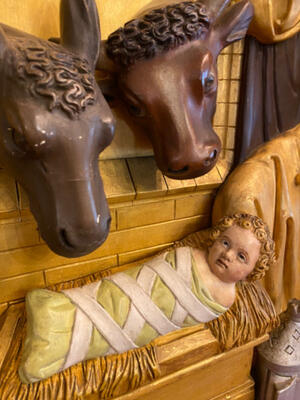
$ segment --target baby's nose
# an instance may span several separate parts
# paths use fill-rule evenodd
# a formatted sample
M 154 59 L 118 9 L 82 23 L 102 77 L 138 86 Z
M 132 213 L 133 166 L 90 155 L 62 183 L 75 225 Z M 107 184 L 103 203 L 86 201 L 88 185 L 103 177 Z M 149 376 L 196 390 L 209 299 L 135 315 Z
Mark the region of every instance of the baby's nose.
M 224 256 L 226 260 L 231 261 L 233 260 L 234 254 L 233 250 L 231 249 L 227 249 L 227 251 L 225 251 Z

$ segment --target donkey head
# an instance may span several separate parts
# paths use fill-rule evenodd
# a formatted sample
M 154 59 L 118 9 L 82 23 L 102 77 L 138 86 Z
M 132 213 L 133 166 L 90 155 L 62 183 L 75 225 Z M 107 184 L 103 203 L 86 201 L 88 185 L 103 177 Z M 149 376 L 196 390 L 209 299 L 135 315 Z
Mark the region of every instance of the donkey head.
M 106 53 L 102 50 L 97 67 L 111 69 L 117 74 L 119 90 L 132 115 L 138 123 L 142 125 L 149 136 L 152 143 L 158 166 L 165 175 L 177 179 L 184 179 L 196 177 L 205 174 L 215 165 L 220 149 L 220 141 L 212 127 L 212 120 L 216 106 L 216 95 L 218 83 L 217 72 L 217 56 L 224 47 L 233 42 L 242 38 L 245 34 L 253 14 L 253 8 L 248 0 L 244 0 L 224 10 L 229 0 L 202 0 L 178 3 L 152 11 L 141 18 L 129 22 L 122 28 L 110 35 L 106 44 Z M 109 65 L 109 59 L 114 62 Z
M 111 142 L 114 130 L 113 117 L 94 79 L 95 64 L 99 54 L 100 34 L 97 10 L 93 0 L 61 0 L 61 45 L 42 40 L 18 31 L 4 25 L 0 25 L 0 131 L 0 157 L 28 193 L 31 209 L 37 221 L 42 236 L 52 250 L 61 255 L 69 257 L 81 256 L 97 248 L 105 239 L 109 231 L 110 216 L 98 167 L 98 155 Z

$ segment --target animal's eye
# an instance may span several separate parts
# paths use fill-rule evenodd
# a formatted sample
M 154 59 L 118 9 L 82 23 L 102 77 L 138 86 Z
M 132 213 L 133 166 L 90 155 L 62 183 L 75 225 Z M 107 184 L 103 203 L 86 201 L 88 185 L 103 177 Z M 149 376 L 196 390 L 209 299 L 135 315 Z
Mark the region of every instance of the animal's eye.
M 215 84 L 215 78 L 213 74 L 209 74 L 204 80 L 204 91 L 207 92 L 208 92 L 214 88 Z
M 238 256 L 239 261 L 243 262 L 241 263 L 246 263 L 247 261 L 247 257 L 243 252 L 239 252 L 237 256 Z
M 134 104 L 130 103 L 129 105 L 128 103 L 128 109 L 130 113 L 131 114 L 136 117 L 141 117 L 145 116 L 145 114 L 142 108 Z
M 13 128 L 8 128 L 9 132 L 11 135 L 12 140 L 17 149 L 25 153 L 31 151 L 31 148 L 24 135 L 15 129 Z

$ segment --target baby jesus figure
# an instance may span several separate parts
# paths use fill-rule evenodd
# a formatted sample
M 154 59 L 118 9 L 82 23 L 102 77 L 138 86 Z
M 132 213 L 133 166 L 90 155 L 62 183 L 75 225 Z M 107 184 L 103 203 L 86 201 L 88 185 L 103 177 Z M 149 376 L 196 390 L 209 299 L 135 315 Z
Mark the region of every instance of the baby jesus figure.
M 235 286 L 238 281 L 260 279 L 275 259 L 274 244 L 267 227 L 260 218 L 246 214 L 236 214 L 224 218 L 210 230 L 210 236 L 203 244 L 203 248 L 182 247 L 168 251 L 137 267 L 112 275 L 97 282 L 78 288 L 63 291 L 59 293 L 43 289 L 30 292 L 27 297 L 28 335 L 25 344 L 23 359 L 19 372 L 23 382 L 29 383 L 49 376 L 81 361 L 115 353 L 121 353 L 148 343 L 158 336 L 181 328 L 211 321 L 225 312 L 235 301 Z

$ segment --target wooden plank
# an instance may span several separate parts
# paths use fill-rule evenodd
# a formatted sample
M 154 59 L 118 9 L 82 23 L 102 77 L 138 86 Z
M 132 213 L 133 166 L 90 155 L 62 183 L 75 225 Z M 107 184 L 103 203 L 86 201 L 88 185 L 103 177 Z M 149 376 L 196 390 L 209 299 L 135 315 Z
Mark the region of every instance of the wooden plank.
M 254 390 L 254 382 L 252 378 L 249 378 L 246 382 L 241 385 L 238 386 L 229 391 L 211 399 L 209 400 L 254 400 L 255 393 Z
M 116 97 L 110 105 L 113 114 L 116 122 L 114 138 L 112 142 L 100 155 L 100 160 L 125 159 L 123 158 L 142 157 L 153 156 L 153 148 L 144 130 L 132 121 L 133 120 L 122 100 Z M 101 80 L 108 83 L 107 77 L 103 79 L 99 78 L 99 72 L 97 72 L 97 76 L 96 78 L 101 86 Z
M 135 198 L 135 191 L 128 169 L 126 162 L 123 158 L 119 160 L 107 160 L 99 161 L 99 167 L 107 199 L 109 203 L 124 202 L 132 200 Z
M 184 192 L 192 192 L 196 190 L 196 184 L 195 179 L 191 179 L 179 180 L 172 179 L 166 176 L 164 176 L 167 186 L 168 190 L 168 194 L 178 194 Z
M 59 267 L 50 269 L 45 271 L 45 277 L 47 286 L 63 282 L 65 282 L 82 277 L 86 276 L 93 273 L 116 266 L 117 264 L 117 256 L 110 256 L 95 260 L 91 260 L 87 261 Z
M 204 214 L 206 215 L 210 215 L 214 197 L 215 197 L 215 190 L 210 192 L 204 192 L 206 193 L 199 192 L 195 194 L 188 196 L 183 197 L 175 201 L 175 218 L 183 218 L 198 215 Z
M 216 188 L 222 183 L 217 167 L 215 166 L 209 173 L 199 177 L 195 179 L 197 186 L 197 190 L 204 190 Z
M 50 250 L 47 245 L 41 245 L 14 250 L 10 251 L 0 252 L 0 265 L 4 266 L 0 270 L 0 279 L 7 278 L 31 272 L 40 271 L 63 265 L 68 265 L 118 254 L 146 248 L 173 242 L 182 238 L 191 233 L 199 230 L 207 226 L 207 216 L 197 216 L 193 217 L 176 220 L 119 231 L 112 232 L 104 244 L 93 252 L 85 256 L 71 259 L 57 255 Z
M 231 164 L 228 160 L 224 158 L 220 158 L 217 164 L 217 168 L 220 176 L 221 176 L 222 181 L 226 181 L 225 180 L 230 171 L 231 165 Z
M 0 170 L 0 218 L 13 218 L 19 216 L 18 205 L 16 186 L 15 180 L 9 176 L 5 170 Z
M 133 181 L 136 191 L 136 198 L 138 199 L 151 198 L 159 196 L 164 196 L 167 192 L 168 188 L 163 175 L 157 167 L 155 161 L 153 157 L 144 157 L 142 158 L 133 158 L 127 160 L 129 168 Z
M 137 250 L 129 252 L 119 254 L 118 257 L 119 261 L 119 265 L 121 265 L 129 263 L 137 262 L 137 264 L 141 262 L 139 261 L 144 259 L 144 258 L 153 256 L 165 249 L 166 249 L 172 245 L 174 243 L 167 243 L 162 245 L 154 246 L 149 248 L 145 248 L 141 250 Z
M 173 220 L 174 218 L 175 204 L 174 200 L 164 201 L 160 201 L 154 200 L 154 201 L 147 203 L 140 204 L 136 203 L 129 207 L 123 207 L 118 209 L 117 212 L 118 229 L 121 230 L 145 225 L 149 225 L 161 222 Z
M 225 399 L 224 394 L 249 383 L 253 352 L 253 347 L 268 339 L 268 334 L 245 345 L 214 356 L 193 364 L 180 370 L 165 376 L 153 382 L 130 393 L 114 398 L 118 400 L 181 400 L 186 398 L 190 400 L 211 400 L 215 398 Z M 247 397 L 241 397 L 237 396 L 235 400 L 253 400 L 248 390 Z M 178 346 L 174 342 L 174 349 Z
M 45 287 L 45 284 L 43 272 L 35 272 L 37 273 L 32 273 L 2 280 L 0 280 L 0 302 L 8 302 L 13 300 L 20 299 L 24 298 L 27 292 L 37 288 L 41 288 Z
M 23 223 L 17 222 L 4 224 L 0 224 L 0 251 L 5 251 L 7 250 L 19 248 L 36 245 L 40 242 L 37 224 L 33 221 L 34 222 Z
M 168 343 L 157 348 L 157 356 L 162 376 L 175 372 L 192 364 L 216 355 L 220 352 L 219 344 L 215 337 L 211 333 L 207 328 L 191 335 L 189 335 L 174 342 Z
M 4 314 L 5 319 L 0 331 L 0 371 L 2 367 L 5 360 L 6 355 L 15 337 L 14 333 L 15 333 L 19 319 L 24 312 L 24 302 L 16 305 L 9 307 L 5 315 Z

